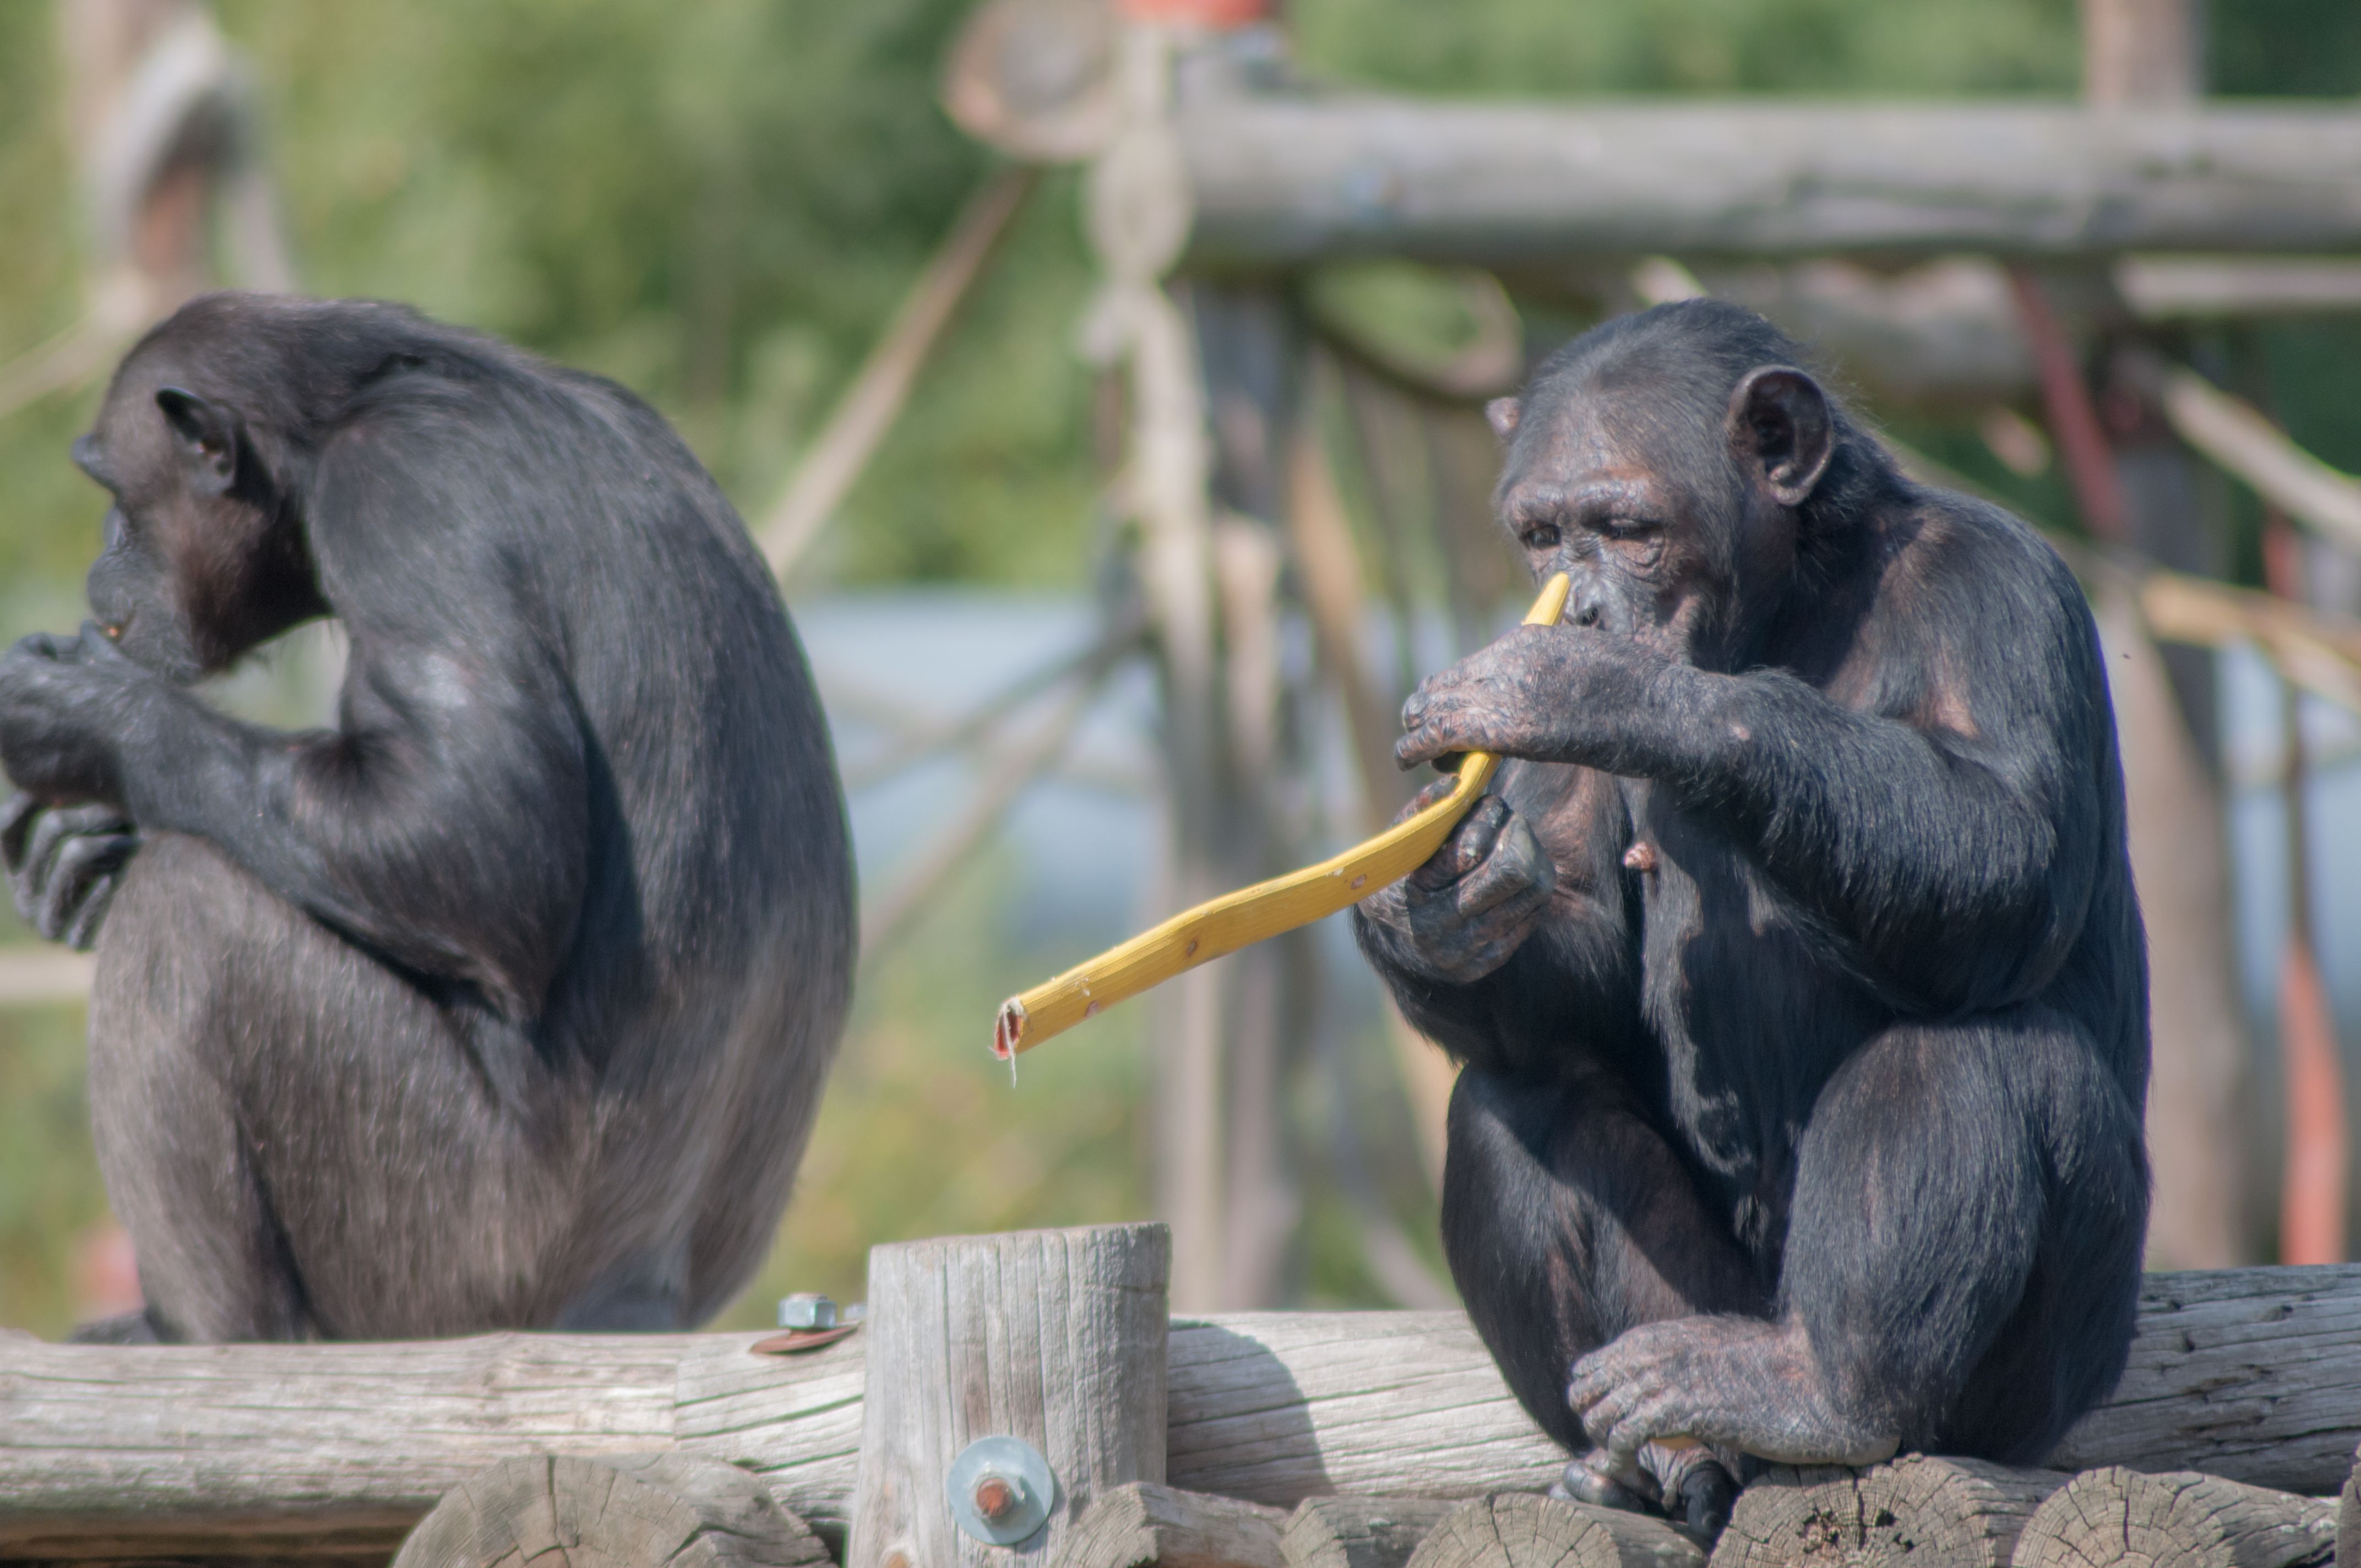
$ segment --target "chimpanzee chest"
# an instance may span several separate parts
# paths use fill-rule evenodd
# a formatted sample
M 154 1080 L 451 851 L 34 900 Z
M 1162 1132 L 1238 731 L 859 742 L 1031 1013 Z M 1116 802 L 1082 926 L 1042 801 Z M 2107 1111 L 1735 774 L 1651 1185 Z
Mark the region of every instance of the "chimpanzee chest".
M 1772 882 L 1753 858 L 1708 818 L 1681 808 L 1644 783 L 1629 782 L 1634 843 L 1648 850 L 1626 859 L 1638 861 L 1642 1011 L 1647 1035 L 1661 1056 L 1661 1114 L 1741 1238 L 1762 1249 L 1776 1246 L 1794 1176 L 1795 1150 L 1822 1089 L 1849 1054 L 1884 1025 L 1892 1014 L 1840 960 L 1851 946 Z

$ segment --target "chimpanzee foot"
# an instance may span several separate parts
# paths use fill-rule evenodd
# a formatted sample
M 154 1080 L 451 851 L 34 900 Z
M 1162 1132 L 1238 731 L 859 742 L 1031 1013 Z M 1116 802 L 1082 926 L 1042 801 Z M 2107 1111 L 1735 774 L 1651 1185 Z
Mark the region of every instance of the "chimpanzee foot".
M 1614 1462 L 1605 1449 L 1593 1449 L 1569 1464 L 1550 1495 L 1602 1507 L 1665 1517 L 1678 1529 L 1709 1549 L 1727 1524 L 1740 1487 L 1723 1458 L 1698 1442 L 1653 1441 L 1644 1443 L 1620 1475 L 1609 1468 Z
M 1621 1475 L 1651 1439 L 1689 1437 L 1720 1449 L 1783 1463 L 1861 1465 L 1886 1459 L 1898 1448 L 1899 1435 L 1876 1420 L 1848 1409 L 1832 1387 L 1800 1326 L 1736 1317 L 1692 1317 L 1641 1325 L 1576 1363 L 1567 1398 L 1591 1440 L 1604 1451 L 1608 1473 Z
M 1596 1506 L 1639 1513 L 1655 1513 L 1653 1480 L 1643 1475 L 1633 1477 L 1638 1486 L 1629 1486 L 1606 1472 L 1607 1457 L 1603 1451 L 1593 1450 L 1567 1464 L 1559 1481 L 1552 1486 L 1549 1495 Z

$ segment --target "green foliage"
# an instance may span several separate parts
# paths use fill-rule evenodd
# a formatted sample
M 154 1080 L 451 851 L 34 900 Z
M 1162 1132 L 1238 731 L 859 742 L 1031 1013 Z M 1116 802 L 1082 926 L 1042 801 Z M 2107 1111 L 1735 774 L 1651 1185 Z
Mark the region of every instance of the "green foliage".
M 1559 0 L 1295 0 L 1290 11 L 1309 69 L 1393 87 L 1491 94 L 1662 92 L 1714 93 L 1792 92 L 1853 95 L 2074 91 L 2079 80 L 2079 48 L 2073 0 L 1632 0 L 1576 5 Z

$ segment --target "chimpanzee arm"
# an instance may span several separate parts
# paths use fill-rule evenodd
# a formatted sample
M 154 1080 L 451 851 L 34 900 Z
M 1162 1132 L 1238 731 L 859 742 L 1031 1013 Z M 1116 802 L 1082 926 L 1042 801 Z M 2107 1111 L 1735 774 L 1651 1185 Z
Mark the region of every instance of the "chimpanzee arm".
M 1486 745 L 1662 781 L 1687 807 L 1719 818 L 1776 881 L 1850 939 L 1886 983 L 1936 1012 L 1988 1008 L 2032 994 L 2050 979 L 2078 938 L 2097 873 L 2103 813 L 2120 809 L 2105 686 L 2088 608 L 2062 561 L 2011 523 L 1973 539 L 1905 605 L 1885 606 L 1880 628 L 1887 645 L 1867 705 L 1851 707 L 1780 668 L 1724 675 L 1666 660 L 1631 640 L 1573 628 L 1520 629 L 1413 697 L 1404 758 Z
M 423 439 L 348 434 L 329 444 L 308 501 L 310 533 L 324 590 L 352 641 L 338 730 L 297 736 L 236 721 L 126 660 L 93 630 L 75 644 L 49 640 L 55 680 L 85 685 L 89 761 L 81 768 L 39 767 L 48 791 L 112 801 L 147 829 L 181 832 L 209 839 L 279 895 L 414 971 L 474 982 L 509 1017 L 534 1017 L 571 944 L 588 875 L 588 807 L 585 748 L 549 609 L 533 602 L 531 554 L 501 523 L 503 499 L 484 477 L 480 455 Z

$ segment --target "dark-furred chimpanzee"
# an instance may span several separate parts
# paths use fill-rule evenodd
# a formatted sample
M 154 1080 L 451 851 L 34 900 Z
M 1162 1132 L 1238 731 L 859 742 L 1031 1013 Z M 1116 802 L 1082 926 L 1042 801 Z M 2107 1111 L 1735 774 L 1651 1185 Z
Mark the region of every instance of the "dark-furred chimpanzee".
M 1906 1447 L 2031 1464 L 2114 1384 L 2131 1332 L 2147 1201 L 2142 1122 L 2148 1055 L 2144 937 L 2127 865 L 2121 774 L 2093 620 L 2066 565 L 2022 521 L 1988 504 L 1912 484 L 1799 364 L 1797 345 L 1742 309 L 1697 301 L 1609 322 L 1565 347 L 1492 416 L 1508 446 L 1496 506 L 1538 575 L 1572 575 L 1565 623 L 1517 630 L 1424 684 L 1405 707 L 1404 765 L 1482 748 L 1520 760 L 1425 868 L 1359 910 L 1358 938 L 1413 1022 L 1466 1065 L 1452 1100 L 1442 1226 L 1451 1267 L 1480 1332 L 1527 1409 L 1577 1456 L 1565 1483 L 1577 1495 L 1630 1506 L 1649 1496 L 1697 1529 L 1714 1530 L 1752 1459 L 1866 1464 Z
M 129 354 L 75 460 L 115 498 L 87 591 L 97 622 L 77 639 L 34 635 L 0 660 L 0 760 L 18 789 L 3 843 L 18 903 L 50 937 L 98 937 L 89 1075 L 98 1148 L 115 1205 L 136 1242 L 148 1310 L 115 1332 L 184 1340 L 434 1335 L 499 1327 L 670 1328 L 701 1321 L 750 1276 L 774 1231 L 842 1024 L 854 958 L 851 861 L 840 784 L 807 666 L 770 577 L 724 496 L 658 416 L 622 389 L 390 305 L 219 294 L 185 306 Z M 231 720 L 186 689 L 281 630 L 324 614 L 342 622 L 350 648 L 336 729 L 290 735 Z

